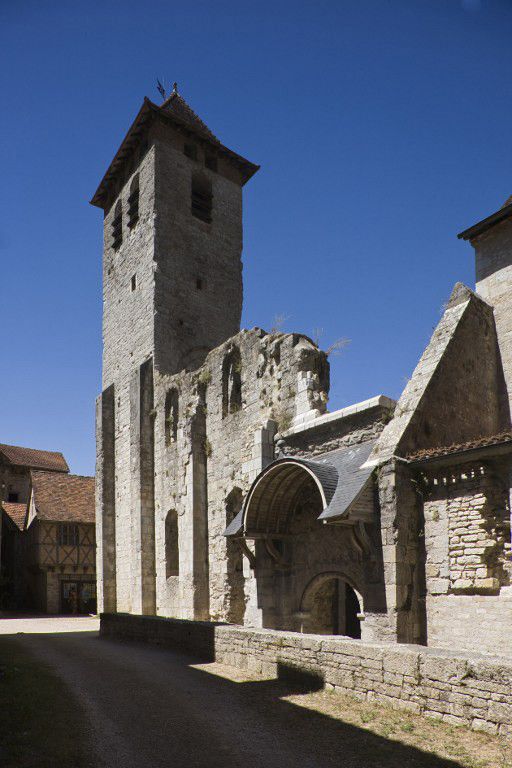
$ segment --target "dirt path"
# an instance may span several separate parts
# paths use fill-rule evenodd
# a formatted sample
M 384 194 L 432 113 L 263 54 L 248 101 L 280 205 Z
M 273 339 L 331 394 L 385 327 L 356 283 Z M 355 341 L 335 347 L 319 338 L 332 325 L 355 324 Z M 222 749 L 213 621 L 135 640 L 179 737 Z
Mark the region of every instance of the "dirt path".
M 228 673 L 223 677 L 223 668 L 194 661 L 189 657 L 164 649 L 100 639 L 94 630 L 59 634 L 55 631 L 50 634 L 22 634 L 16 639 L 33 654 L 50 665 L 67 683 L 83 704 L 86 714 L 83 726 L 89 737 L 95 766 L 113 768 L 166 768 L 185 766 L 189 768 L 297 768 L 329 768 L 454 768 L 457 764 L 373 734 L 368 731 L 282 700 L 284 695 L 301 692 L 296 686 L 265 680 L 250 680 Z

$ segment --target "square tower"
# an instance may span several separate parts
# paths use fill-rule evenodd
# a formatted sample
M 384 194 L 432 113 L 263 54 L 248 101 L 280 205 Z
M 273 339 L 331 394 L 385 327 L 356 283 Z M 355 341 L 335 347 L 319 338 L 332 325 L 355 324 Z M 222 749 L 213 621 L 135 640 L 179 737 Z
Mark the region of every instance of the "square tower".
M 103 388 L 108 387 L 122 370 L 139 364 L 153 354 L 156 369 L 169 374 L 200 365 L 209 351 L 239 331 L 242 305 L 242 187 L 259 168 L 223 146 L 175 89 L 160 107 L 146 99 L 101 182 L 91 202 L 104 210 L 103 289 Z
M 176 83 L 170 96 L 159 106 L 146 98 L 90 203 L 104 210 L 103 283 L 103 391 L 97 409 L 97 529 L 100 606 L 105 610 L 128 610 L 143 613 L 154 613 L 154 491 L 153 396 L 154 376 L 200 367 L 208 352 L 239 331 L 242 305 L 242 187 L 259 168 L 223 145 L 177 92 Z M 124 553 L 135 553 L 138 563 L 135 571 Z

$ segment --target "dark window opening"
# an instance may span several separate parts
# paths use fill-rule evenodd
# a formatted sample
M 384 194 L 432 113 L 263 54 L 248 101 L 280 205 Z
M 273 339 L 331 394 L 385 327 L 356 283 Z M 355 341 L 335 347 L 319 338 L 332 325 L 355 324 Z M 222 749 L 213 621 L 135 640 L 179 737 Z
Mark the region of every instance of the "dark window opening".
M 128 198 L 128 227 L 133 229 L 139 218 L 139 177 L 138 174 L 133 178 L 130 188 L 130 194 Z
M 167 515 L 165 523 L 165 548 L 166 570 L 166 578 L 179 575 L 179 547 L 178 516 L 176 510 L 170 510 Z
M 196 289 L 198 290 L 202 290 L 203 288 L 203 280 L 200 278 L 196 278 Z
M 165 407 L 165 439 L 166 445 L 176 442 L 177 438 L 179 413 L 179 397 L 177 389 L 172 389 L 166 394 Z
M 17 503 L 19 500 L 19 494 L 15 492 L 9 492 L 8 495 L 8 502 L 13 503 Z
M 137 284 L 136 275 L 133 275 L 131 278 L 131 290 L 132 292 L 136 290 Z
M 194 216 L 205 222 L 210 223 L 212 219 L 212 195 L 211 184 L 209 180 L 203 176 L 195 175 L 192 178 L 191 203 L 191 211 Z
M 61 523 L 58 527 L 58 544 L 65 546 L 78 546 L 79 540 L 79 529 L 77 524 Z
M 196 160 L 197 160 L 197 146 L 193 144 L 189 143 L 185 143 L 184 146 L 184 154 L 191 159 Z
M 240 353 L 237 347 L 234 347 L 224 359 L 222 373 L 222 389 L 223 399 L 222 403 L 223 413 L 223 418 L 230 413 L 234 413 L 240 410 L 242 406 L 241 364 L 241 360 Z
M 205 157 L 205 167 L 209 169 L 210 170 L 217 172 L 217 157 L 214 155 L 210 154 L 206 154 Z
M 123 236 L 122 231 L 122 206 L 121 201 L 117 201 L 119 202 L 116 204 L 114 216 L 112 224 L 112 245 L 115 250 L 119 248 L 122 243 Z

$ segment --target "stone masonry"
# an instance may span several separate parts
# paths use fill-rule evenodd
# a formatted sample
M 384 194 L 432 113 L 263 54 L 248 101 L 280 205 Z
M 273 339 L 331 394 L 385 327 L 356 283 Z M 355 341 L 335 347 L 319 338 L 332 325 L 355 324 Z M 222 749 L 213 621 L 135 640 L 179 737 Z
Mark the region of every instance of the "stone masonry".
M 383 394 L 329 413 L 329 358 L 307 336 L 240 329 L 242 303 L 242 189 L 259 167 L 224 146 L 175 90 L 161 106 L 146 99 L 91 201 L 104 211 L 103 296 L 103 391 L 97 402 L 97 560 L 99 605 L 106 613 L 165 617 L 198 622 L 227 622 L 246 628 L 214 628 L 219 656 L 243 665 L 251 656 L 271 665 L 284 661 L 317 664 L 329 685 L 353 690 L 495 732 L 509 732 L 510 722 L 497 709 L 511 706 L 500 675 L 459 654 L 467 650 L 512 657 L 511 511 L 512 275 L 512 203 L 460 235 L 476 249 L 477 293 L 458 282 L 417 366 L 397 403 Z M 393 669 L 382 644 L 405 644 Z M 411 644 L 457 650 L 456 660 L 443 652 L 410 648 Z M 312 639 L 313 635 L 348 635 L 352 641 Z
M 512 662 L 502 658 L 462 653 L 457 655 L 439 650 L 408 645 L 396 646 L 303 634 L 193 622 L 135 617 L 124 615 L 103 615 L 101 625 L 101 636 L 146 641 L 187 651 L 205 659 L 229 665 L 253 674 L 276 677 L 306 672 L 317 678 L 326 689 L 425 715 L 453 725 L 464 725 L 478 731 L 512 737 Z

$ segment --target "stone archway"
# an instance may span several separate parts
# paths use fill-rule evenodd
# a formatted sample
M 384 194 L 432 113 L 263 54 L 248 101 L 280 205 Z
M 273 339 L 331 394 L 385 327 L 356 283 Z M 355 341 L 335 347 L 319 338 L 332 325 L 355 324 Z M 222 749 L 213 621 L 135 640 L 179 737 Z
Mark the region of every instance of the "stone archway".
M 302 632 L 314 634 L 327 634 L 348 636 L 357 639 L 361 638 L 361 624 L 363 604 L 361 595 L 347 580 L 342 574 L 334 572 L 320 574 L 310 581 L 303 593 L 300 608 L 300 615 L 302 622 Z

